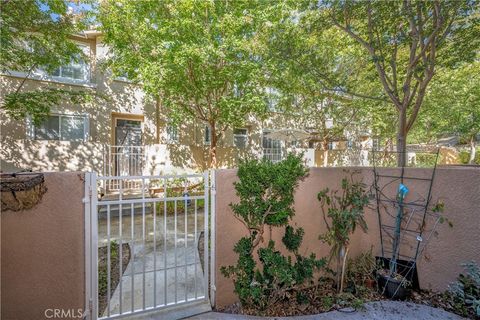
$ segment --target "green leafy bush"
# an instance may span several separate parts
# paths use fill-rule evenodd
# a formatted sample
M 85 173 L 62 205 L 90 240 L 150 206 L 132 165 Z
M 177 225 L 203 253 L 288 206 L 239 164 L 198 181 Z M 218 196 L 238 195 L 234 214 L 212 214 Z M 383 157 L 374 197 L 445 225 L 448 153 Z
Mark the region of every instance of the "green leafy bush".
M 340 293 L 343 289 L 343 281 L 346 258 L 348 254 L 348 248 L 351 234 L 356 230 L 357 224 L 365 233 L 367 229 L 367 225 L 364 219 L 364 208 L 369 202 L 364 185 L 360 182 L 354 181 L 353 174 L 348 178 L 343 178 L 341 182 L 341 190 L 332 191 L 327 188 L 318 193 L 318 199 L 321 204 L 323 218 L 327 228 L 326 232 L 318 238 L 331 246 L 330 259 L 336 258 L 336 266 L 337 288 Z
M 294 216 L 293 204 L 294 200 L 294 191 L 300 180 L 306 176 L 308 171 L 304 166 L 301 156 L 288 155 L 284 161 L 275 163 L 265 160 L 251 160 L 240 164 L 238 172 L 239 181 L 234 184 L 240 202 L 231 205 L 234 214 L 248 230 L 249 236 L 241 238 L 234 247 L 234 252 L 238 254 L 237 264 L 233 266 L 222 267 L 221 271 L 223 275 L 234 280 L 235 291 L 241 301 L 242 305 L 261 310 L 286 297 L 295 294 L 297 301 L 304 301 L 305 297 L 298 290 L 313 280 L 314 273 L 325 265 L 325 259 L 317 259 L 313 253 L 306 258 L 298 253 L 305 231 L 301 228 L 296 229 L 288 225 L 289 219 Z M 282 243 L 291 254 L 285 257 L 275 247 L 275 242 L 270 240 L 267 246 L 257 250 L 259 260 L 262 266 L 258 268 L 253 256 L 256 248 L 263 240 L 264 226 L 277 227 L 285 226 L 285 233 L 282 239 Z
M 475 262 L 463 263 L 467 274 L 460 274 L 456 282 L 449 286 L 449 291 L 451 295 L 452 305 L 456 313 L 458 313 L 464 316 L 472 316 L 480 319 L 480 267 Z
M 459 157 L 460 163 L 464 164 L 468 164 L 470 156 L 470 153 L 467 151 L 462 151 L 459 153 Z M 476 155 L 474 161 L 474 163 L 480 165 L 480 149 L 479 147 L 476 151 Z

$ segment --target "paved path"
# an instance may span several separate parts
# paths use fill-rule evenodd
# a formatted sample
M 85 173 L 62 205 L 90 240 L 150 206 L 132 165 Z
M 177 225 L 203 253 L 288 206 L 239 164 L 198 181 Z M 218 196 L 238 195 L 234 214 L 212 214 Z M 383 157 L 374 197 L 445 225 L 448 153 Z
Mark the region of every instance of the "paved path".
M 194 213 L 191 209 L 187 217 L 182 213 L 177 215 L 177 224 L 175 229 L 175 216 L 168 216 L 165 223 L 164 217 L 160 216 L 155 221 L 156 227 L 154 233 L 152 212 L 145 215 L 145 223 L 141 214 L 134 214 L 133 227 L 131 216 L 122 216 L 122 243 L 129 243 L 133 255 L 123 275 L 120 283 L 112 294 L 110 302 L 110 314 L 114 315 L 125 312 L 167 304 L 172 304 L 187 300 L 195 300 L 204 296 L 203 269 L 197 248 L 197 240 L 204 228 L 204 217 L 203 210 L 197 212 L 196 221 Z M 120 241 L 119 234 L 120 221 L 118 216 L 110 218 L 110 240 Z M 104 218 L 99 220 L 99 245 L 108 243 L 107 222 Z M 104 316 L 108 315 L 108 307 L 103 312 Z M 145 232 L 143 232 L 143 225 L 145 225 Z
M 212 312 L 201 314 L 188 318 L 190 320 L 239 320 L 274 319 L 279 320 L 283 319 L 294 320 L 364 320 L 368 319 L 377 320 L 405 320 L 409 319 L 428 320 L 459 320 L 463 318 L 443 310 L 430 307 L 423 305 L 415 304 L 407 302 L 387 301 L 382 301 L 378 302 L 372 302 L 365 304 L 366 310 L 350 313 L 335 311 L 316 315 L 302 316 L 269 318 L 250 316 L 246 316 Z

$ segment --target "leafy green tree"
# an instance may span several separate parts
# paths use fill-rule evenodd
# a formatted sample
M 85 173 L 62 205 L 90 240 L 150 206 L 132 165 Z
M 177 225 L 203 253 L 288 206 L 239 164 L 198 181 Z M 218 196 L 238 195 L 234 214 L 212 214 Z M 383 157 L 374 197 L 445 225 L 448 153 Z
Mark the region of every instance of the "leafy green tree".
M 82 6 L 75 6 L 75 10 L 69 9 L 70 1 L 62 0 L 17 0 L 13 1 L 3 0 L 1 4 L 0 17 L 0 39 L 1 43 L 0 58 L 0 72 L 7 74 L 11 71 L 25 72 L 26 76 L 12 92 L 7 93 L 1 107 L 14 119 L 21 119 L 30 114 L 34 123 L 39 123 L 44 117 L 48 115 L 51 107 L 66 99 L 76 103 L 90 99 L 91 95 L 84 92 L 50 88 L 44 90 L 24 91 L 23 87 L 27 79 L 35 69 L 41 68 L 48 72 L 52 72 L 62 65 L 74 60 L 85 58 L 80 49 L 71 38 L 72 35 L 85 29 L 89 18 Z
M 468 143 L 470 147 L 470 153 L 468 159 L 468 163 L 473 164 L 475 160 L 476 152 L 477 139 L 480 134 L 480 85 L 480 60 L 472 63 L 466 63 L 454 69 L 445 69 L 439 71 L 428 92 L 425 98 L 425 105 L 422 111 L 419 115 L 419 122 L 414 128 L 415 138 L 421 140 L 436 141 L 438 137 L 449 135 L 455 135 L 459 137 L 461 142 Z
M 480 38 L 478 2 L 472 1 L 414 1 L 410 0 L 390 2 L 380 1 L 368 1 L 362 2 L 346 0 L 334 0 L 314 5 L 326 13 L 330 22 L 347 35 L 361 48 L 375 70 L 383 91 L 397 111 L 397 136 L 398 166 L 405 165 L 407 136 L 414 124 L 422 105 L 430 82 L 434 76 L 437 68 L 454 65 L 462 61 L 471 61 L 478 51 Z
M 385 103 L 385 99 L 382 95 L 369 90 L 369 94 L 354 92 L 362 85 L 366 87 L 364 72 L 367 63 L 356 46 L 341 47 L 349 38 L 338 30 L 319 22 L 326 19 L 325 12 L 305 6 L 303 2 L 292 2 L 284 1 L 270 18 L 271 24 L 263 33 L 266 51 L 264 55 L 269 71 L 269 83 L 279 91 L 279 109 L 287 115 L 297 120 L 299 124 L 314 131 L 321 142 L 321 146 L 325 151 L 324 161 L 328 162 L 328 142 L 344 136 L 347 130 L 353 133 L 355 129 L 369 127 L 371 122 L 369 108 L 365 108 L 365 102 L 374 101 L 378 103 Z M 351 85 L 355 82 L 356 86 Z
M 264 76 L 257 38 L 263 21 L 262 8 L 265 4 L 257 1 L 200 1 L 192 0 L 172 1 L 108 1 L 101 2 L 99 18 L 105 37 L 105 43 L 111 47 L 112 57 L 108 65 L 117 74 L 128 74 L 129 78 L 137 81 L 167 109 L 170 117 L 179 121 L 194 119 L 205 123 L 210 129 L 211 134 L 210 151 L 211 167 L 215 167 L 217 142 L 227 128 L 243 125 L 248 115 L 264 116 L 266 109 L 263 80 Z

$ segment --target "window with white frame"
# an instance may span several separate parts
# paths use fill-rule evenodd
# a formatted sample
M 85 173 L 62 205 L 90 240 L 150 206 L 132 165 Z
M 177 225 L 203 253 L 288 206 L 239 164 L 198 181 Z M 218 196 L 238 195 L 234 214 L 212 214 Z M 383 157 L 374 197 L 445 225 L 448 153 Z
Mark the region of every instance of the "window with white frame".
M 167 124 L 167 142 L 172 143 L 178 143 L 179 141 L 178 128 L 177 126 L 173 124 L 169 124 L 168 126 Z
M 211 129 L 209 125 L 207 125 L 205 126 L 204 135 L 204 144 L 206 145 L 210 145 L 211 143 Z
M 54 77 L 73 80 L 77 81 L 86 82 L 90 80 L 90 67 L 88 62 L 84 60 L 77 56 L 78 60 L 75 62 L 73 58 L 68 64 L 60 67 L 51 74 Z M 88 45 L 79 44 L 78 45 L 85 55 L 88 57 L 90 49 Z
M 275 140 L 268 137 L 268 133 L 270 133 L 270 131 L 265 130 L 263 133 L 262 142 L 263 154 L 263 158 L 269 160 L 273 162 L 278 162 L 282 160 L 284 155 L 284 149 L 282 141 L 278 140 Z
M 89 126 L 88 119 L 89 118 L 85 115 L 51 114 L 43 122 L 37 125 L 31 123 L 29 127 L 29 136 L 35 140 L 51 140 L 74 141 L 86 141 L 88 137 Z
M 243 128 L 235 128 L 233 134 L 234 146 L 238 148 L 245 149 L 248 143 L 248 133 L 247 129 Z

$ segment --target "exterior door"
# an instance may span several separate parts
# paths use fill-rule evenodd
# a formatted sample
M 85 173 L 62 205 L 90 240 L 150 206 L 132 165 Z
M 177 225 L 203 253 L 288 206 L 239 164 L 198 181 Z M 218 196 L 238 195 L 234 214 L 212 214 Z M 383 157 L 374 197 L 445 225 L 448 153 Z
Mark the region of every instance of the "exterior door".
M 114 148 L 115 174 L 121 176 L 135 176 L 142 175 L 144 160 L 144 152 L 142 144 L 142 122 L 138 120 L 120 119 L 116 119 L 115 124 L 115 144 Z

